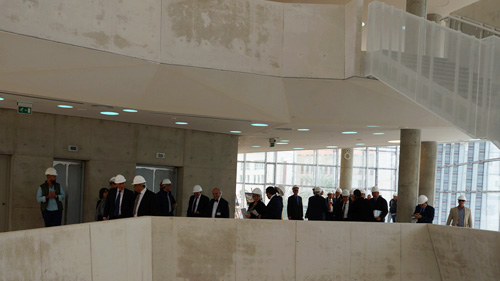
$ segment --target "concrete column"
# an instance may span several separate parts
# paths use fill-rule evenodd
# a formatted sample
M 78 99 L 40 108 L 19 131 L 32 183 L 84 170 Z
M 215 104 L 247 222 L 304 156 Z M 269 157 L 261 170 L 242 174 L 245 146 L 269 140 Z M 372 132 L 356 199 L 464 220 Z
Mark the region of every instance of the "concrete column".
M 342 149 L 341 152 L 341 161 L 340 182 L 340 188 L 343 189 L 351 189 L 352 187 L 353 162 L 353 152 L 351 148 L 346 148 L 348 149 Z
M 433 13 L 429 14 L 427 14 L 427 20 L 440 24 L 441 24 L 440 18 L 441 20 L 441 15 Z
M 427 0 L 407 0 L 406 3 L 406 12 L 413 14 L 420 17 L 426 17 L 426 12 Z
M 398 187 L 397 222 L 406 223 L 411 222 L 411 217 L 417 203 L 419 183 L 420 153 L 421 146 L 420 137 L 420 130 L 416 129 L 402 129 L 400 137 L 400 153 Z
M 421 145 L 420 168 L 419 187 L 419 195 L 423 194 L 427 196 L 429 200 L 428 203 L 429 205 L 434 206 L 435 182 L 436 175 L 437 157 L 437 142 L 422 142 Z

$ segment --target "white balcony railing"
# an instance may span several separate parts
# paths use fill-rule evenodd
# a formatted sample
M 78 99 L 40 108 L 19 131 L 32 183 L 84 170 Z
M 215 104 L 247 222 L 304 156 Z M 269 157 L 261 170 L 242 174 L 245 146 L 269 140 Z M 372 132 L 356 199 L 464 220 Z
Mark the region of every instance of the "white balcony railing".
M 397 90 L 419 104 L 452 123 L 475 138 L 486 138 L 500 145 L 500 38 L 493 36 L 481 40 L 440 25 L 379 2 L 372 2 L 369 7 L 366 71 L 367 75 L 371 75 Z

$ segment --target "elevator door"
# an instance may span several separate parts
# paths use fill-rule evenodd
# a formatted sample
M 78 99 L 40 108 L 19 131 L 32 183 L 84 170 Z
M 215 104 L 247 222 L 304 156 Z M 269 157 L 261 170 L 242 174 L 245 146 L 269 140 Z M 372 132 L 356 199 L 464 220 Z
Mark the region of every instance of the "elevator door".
M 53 164 L 58 173 L 57 180 L 62 186 L 66 195 L 63 205 L 63 215 L 62 224 L 66 225 L 71 224 L 82 223 L 82 209 L 84 164 L 82 161 L 72 160 L 54 160 Z
M 8 230 L 7 221 L 8 195 L 9 183 L 10 156 L 6 155 L 0 155 L 0 232 L 4 232 Z
M 147 189 L 155 193 L 160 192 L 160 184 L 162 180 L 166 179 L 170 179 L 172 183 L 172 195 L 177 199 L 177 169 L 174 167 L 159 166 L 155 166 L 137 165 L 136 168 L 136 174 L 144 177 L 146 181 L 147 185 Z

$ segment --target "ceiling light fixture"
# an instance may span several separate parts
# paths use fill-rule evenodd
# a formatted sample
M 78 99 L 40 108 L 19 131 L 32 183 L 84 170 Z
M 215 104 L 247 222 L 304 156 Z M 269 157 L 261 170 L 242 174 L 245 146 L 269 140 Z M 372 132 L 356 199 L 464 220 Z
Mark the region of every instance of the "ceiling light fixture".
M 383 135 L 386 133 L 380 132 L 376 132 L 378 133 L 373 133 L 373 135 Z
M 279 142 L 287 142 L 288 144 L 289 140 L 282 140 Z
M 469 141 L 481 141 L 481 139 L 469 139 Z
M 69 105 L 58 105 L 59 108 L 64 108 L 69 109 L 74 107 L 70 105 Z
M 338 148 L 338 146 L 327 146 L 327 148 Z
M 0 96 L 0 101 L 3 101 L 5 99 L 1 97 Z
M 275 144 L 282 145 L 286 145 L 290 143 L 286 142 L 278 142 Z
M 362 27 L 366 26 L 365 25 L 364 21 L 363 23 L 362 21 Z
M 115 112 L 110 112 L 104 111 L 99 113 L 103 115 L 114 116 L 119 115 L 119 113 Z
M 131 109 L 123 109 L 124 113 L 125 112 L 135 113 L 139 111 L 132 109 Z
M 357 134 L 357 132 L 353 131 L 346 131 L 342 132 L 342 134 Z
M 370 128 L 377 128 L 381 126 L 376 125 L 368 125 L 365 127 Z
M 233 133 L 238 134 L 242 132 L 240 131 L 230 131 L 230 133 Z
M 180 125 L 188 125 L 188 123 L 186 122 L 175 122 L 175 124 Z
M 356 143 L 356 145 L 361 146 L 366 145 L 363 143 Z
M 387 142 L 392 143 L 400 143 L 400 140 L 390 140 Z
M 259 123 L 255 123 L 251 124 L 252 126 L 259 127 L 267 127 L 268 125 L 269 124 Z
M 259 148 L 261 146 L 251 146 L 254 148 Z
M 303 150 L 305 148 L 294 148 L 292 149 L 299 150 Z
M 304 128 L 300 128 L 302 129 L 297 129 L 297 131 L 310 131 L 310 129 Z

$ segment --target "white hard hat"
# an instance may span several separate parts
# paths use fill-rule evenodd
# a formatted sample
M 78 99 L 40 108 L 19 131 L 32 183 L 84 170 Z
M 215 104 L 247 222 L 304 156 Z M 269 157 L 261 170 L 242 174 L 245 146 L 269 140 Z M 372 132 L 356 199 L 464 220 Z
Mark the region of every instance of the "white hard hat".
M 354 189 L 350 189 L 350 195 L 353 195 L 355 190 Z
M 313 189 L 313 193 L 317 193 L 321 192 L 321 188 L 319 187 L 314 187 Z
M 202 187 L 199 185 L 195 185 L 193 188 L 193 192 L 202 192 Z
M 392 195 L 397 197 L 398 195 L 398 193 L 395 193 Z
M 125 177 L 123 175 L 119 174 L 115 177 L 115 181 L 114 181 L 116 184 L 125 183 L 126 181 Z
M 336 194 L 338 191 L 338 193 L 342 193 L 342 190 L 339 186 L 336 190 Z
M 52 175 L 57 176 L 57 172 L 55 168 L 51 167 L 50 167 L 46 169 L 45 174 L 46 175 Z
M 113 178 L 110 178 L 109 182 L 114 183 L 115 183 L 115 177 L 111 177 Z
M 294 188 L 299 188 L 299 186 L 295 185 L 291 188 L 293 189 Z
M 360 190 L 361 194 L 366 194 L 366 191 L 363 189 Z
M 330 190 L 331 191 L 328 191 L 327 195 L 333 194 L 334 192 Z
M 135 176 L 132 183 L 134 185 L 141 184 L 145 184 L 146 182 L 146 181 L 143 176 L 137 175 L 139 176 Z
M 460 195 L 457 200 L 466 200 L 466 199 L 465 195 Z
M 418 198 L 418 204 L 423 204 L 427 202 L 428 202 L 428 198 L 424 195 L 420 195 Z
M 342 196 L 349 196 L 350 193 L 348 189 L 344 189 L 343 191 L 342 189 Z
M 374 188 L 373 186 L 371 192 L 379 192 L 379 190 L 378 186 L 374 186 Z
M 168 179 L 164 179 L 161 183 L 161 185 L 168 185 L 172 184 L 170 180 Z
M 261 189 L 257 188 L 255 188 L 252 192 L 252 194 L 258 195 L 262 197 L 262 193 Z

